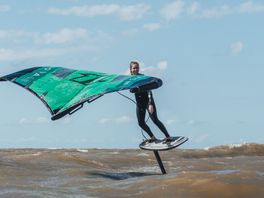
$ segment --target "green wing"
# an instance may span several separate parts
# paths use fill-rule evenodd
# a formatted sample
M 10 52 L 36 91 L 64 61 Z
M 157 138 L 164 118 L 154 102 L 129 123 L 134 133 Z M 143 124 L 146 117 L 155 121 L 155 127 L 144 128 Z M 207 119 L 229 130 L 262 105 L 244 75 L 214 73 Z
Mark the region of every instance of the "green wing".
M 67 114 L 70 114 L 82 107 L 84 102 L 91 102 L 105 94 L 117 91 L 139 87 L 143 91 L 157 88 L 162 85 L 162 81 L 158 78 L 141 75 L 134 76 L 128 75 L 120 75 L 103 73 L 90 71 L 69 69 L 61 67 L 45 67 L 36 67 L 23 70 L 1 77 L 0 76 L 0 81 L 10 81 L 19 85 L 36 95 L 47 107 L 52 115 L 52 121 L 60 118 Z

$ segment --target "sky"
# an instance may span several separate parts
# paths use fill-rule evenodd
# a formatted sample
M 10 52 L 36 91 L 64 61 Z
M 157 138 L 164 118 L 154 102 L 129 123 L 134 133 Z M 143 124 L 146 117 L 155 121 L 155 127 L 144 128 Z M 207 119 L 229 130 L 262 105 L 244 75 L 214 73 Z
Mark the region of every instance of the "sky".
M 263 79 L 264 29 L 263 23 L 264 15 L 264 2 L 259 0 L 211 1 L 207 0 L 143 1 L 133 1 L 65 0 L 47 0 L 43 1 L 25 0 L 0 0 L 0 72 L 1 76 L 34 66 L 61 66 L 69 68 L 89 70 L 114 74 L 128 74 L 129 61 L 136 60 L 140 62 L 141 73 L 163 79 L 163 86 L 153 92 L 159 118 L 172 136 L 187 136 L 190 140 L 180 148 L 206 148 L 225 144 L 264 143 L 264 106 Z M 51 121 L 51 115 L 39 99 L 29 92 L 10 82 L 0 82 L 0 148 L 137 148 L 143 137 L 137 122 L 134 103 L 115 93 L 106 95 L 90 104 L 86 103 L 82 109 L 72 115 L 68 115 L 57 121 Z M 148 123 L 156 137 L 163 138 L 162 133 L 149 119 Z M 133 95 L 128 91 L 122 92 L 133 99 Z

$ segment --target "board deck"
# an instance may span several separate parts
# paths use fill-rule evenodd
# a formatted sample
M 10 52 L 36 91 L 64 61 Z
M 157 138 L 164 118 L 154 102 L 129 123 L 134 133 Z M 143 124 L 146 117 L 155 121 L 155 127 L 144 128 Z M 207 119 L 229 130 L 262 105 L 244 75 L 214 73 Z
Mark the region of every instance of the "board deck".
M 140 148 L 145 150 L 160 151 L 168 150 L 173 149 L 179 146 L 187 141 L 188 139 L 187 137 L 179 136 L 175 137 L 173 137 L 173 141 L 169 142 L 165 142 L 163 138 L 163 140 L 159 139 L 155 140 L 155 141 L 150 143 L 146 141 L 143 141 L 139 146 Z

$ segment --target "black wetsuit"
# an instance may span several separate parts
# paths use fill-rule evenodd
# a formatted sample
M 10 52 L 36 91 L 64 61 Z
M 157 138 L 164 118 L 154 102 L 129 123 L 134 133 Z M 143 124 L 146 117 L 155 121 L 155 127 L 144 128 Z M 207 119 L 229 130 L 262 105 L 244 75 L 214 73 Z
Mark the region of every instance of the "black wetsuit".
M 149 105 L 153 105 L 154 111 L 152 114 L 150 112 L 149 115 L 151 119 L 158 127 L 164 134 L 166 137 L 170 137 L 169 133 L 168 132 L 162 122 L 158 119 L 155 103 L 151 91 L 148 91 L 140 92 L 140 89 L 138 93 L 137 91 L 135 94 L 135 97 L 137 105 L 136 112 L 139 126 L 145 131 L 146 131 L 149 136 L 152 137 L 154 136 L 151 130 L 145 121 L 145 115 Z

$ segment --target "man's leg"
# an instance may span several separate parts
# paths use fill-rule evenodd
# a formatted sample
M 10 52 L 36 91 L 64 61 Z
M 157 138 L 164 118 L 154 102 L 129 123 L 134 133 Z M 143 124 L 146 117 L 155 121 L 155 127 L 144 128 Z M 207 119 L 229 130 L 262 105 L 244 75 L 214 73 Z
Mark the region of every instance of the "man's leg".
M 137 107 L 136 111 L 137 115 L 138 123 L 141 128 L 151 137 L 149 138 L 155 138 L 154 135 L 151 131 L 148 125 L 146 124 L 145 119 L 146 109 L 138 107 Z
M 154 111 L 153 113 L 149 113 L 149 115 L 151 119 L 158 127 L 164 134 L 167 138 L 170 137 L 170 136 L 167 130 L 163 124 L 158 118 L 156 108 L 155 103 L 153 103 Z

